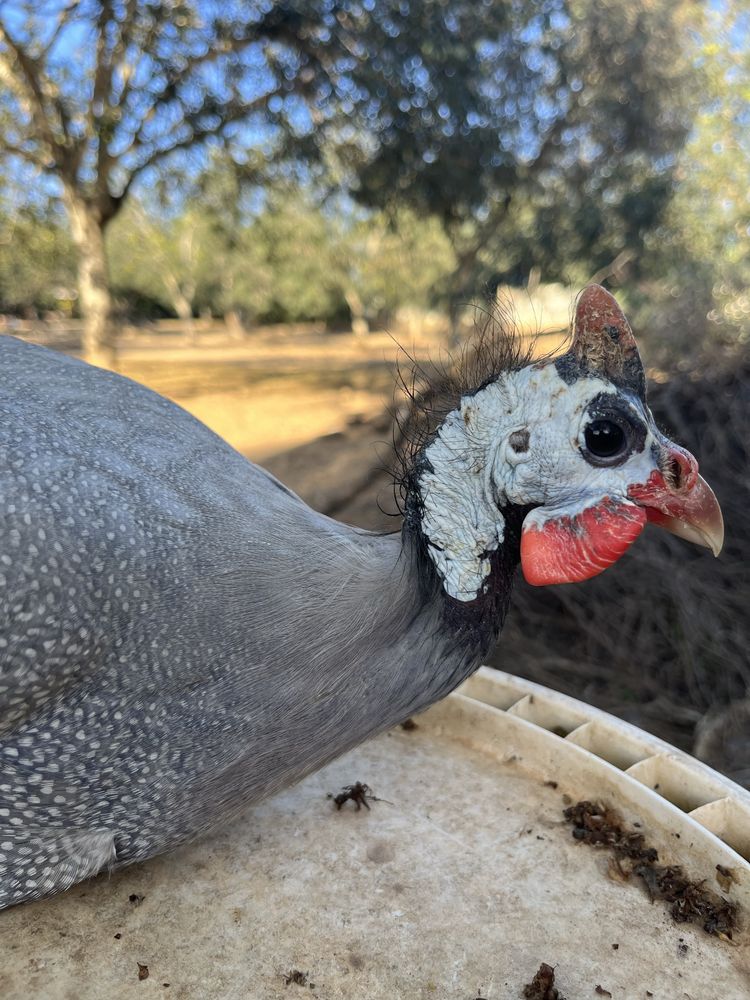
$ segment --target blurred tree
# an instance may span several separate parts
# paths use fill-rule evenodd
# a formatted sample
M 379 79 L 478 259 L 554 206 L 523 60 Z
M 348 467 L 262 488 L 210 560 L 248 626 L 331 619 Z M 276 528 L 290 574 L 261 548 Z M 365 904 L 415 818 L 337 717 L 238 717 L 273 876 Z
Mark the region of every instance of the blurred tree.
M 287 320 L 292 322 L 341 314 L 343 306 L 337 272 L 333 256 L 329 222 L 308 190 L 280 185 L 270 190 L 265 208 L 253 228 L 253 237 L 261 247 L 271 280 L 270 303 L 264 317 L 270 321 Z
M 706 38 L 700 57 L 705 85 L 703 107 L 697 115 L 691 137 L 678 163 L 676 190 L 661 225 L 649 235 L 647 264 L 653 277 L 647 290 L 649 302 L 644 324 L 657 332 L 670 357 L 722 346 L 729 347 L 750 340 L 750 51 L 746 40 L 750 37 L 750 2 L 746 0 L 712 4 Z
M 421 219 L 413 210 L 402 208 L 392 214 L 378 213 L 355 219 L 345 216 L 335 229 L 332 238 L 335 272 L 350 313 L 354 332 L 367 332 L 371 322 L 389 323 L 398 308 L 407 305 L 425 309 L 442 296 L 442 286 L 448 283 L 455 267 L 455 259 L 448 239 L 439 221 L 434 218 Z
M 175 312 L 189 336 L 193 334 L 194 305 L 199 288 L 214 278 L 217 243 L 209 220 L 195 205 L 170 216 L 153 199 L 147 204 L 134 197 L 107 232 L 107 248 L 113 287 L 122 293 L 136 292 L 140 298 L 154 301 Z
M 702 23 L 702 4 L 687 0 L 542 0 L 515 5 L 455 0 L 451 4 L 422 3 L 420 19 L 397 13 L 398 5 L 386 5 L 396 39 L 392 48 L 378 56 L 370 70 L 373 78 L 382 74 L 381 64 L 401 58 L 405 66 L 383 74 L 393 87 L 387 106 L 398 108 L 356 181 L 362 201 L 375 206 L 395 197 L 443 220 L 456 253 L 457 267 L 450 288 L 453 304 L 474 297 L 483 281 L 520 283 L 538 266 L 546 279 L 579 278 L 607 269 L 612 261 L 636 260 L 648 229 L 657 224 L 669 198 L 676 157 L 687 136 L 700 85 L 694 34 Z M 420 45 L 412 33 L 422 36 L 421 56 L 411 55 Z M 397 92 L 404 80 L 407 99 Z
M 288 0 L 276 3 L 199 0 L 5 0 L 0 11 L 0 150 L 55 176 L 61 186 L 80 260 L 79 281 L 88 356 L 111 361 L 112 339 L 104 232 L 137 177 L 220 134 L 240 151 L 263 147 L 273 158 L 323 162 L 373 207 L 401 198 L 446 224 L 458 257 L 452 297 L 472 291 L 477 255 L 506 224 L 509 210 L 520 198 L 541 221 L 537 240 L 522 242 L 508 258 L 507 274 L 573 255 L 558 233 L 573 234 L 596 265 L 647 228 L 663 202 L 663 179 L 685 134 L 690 75 L 685 19 L 702 9 L 697 0 L 529 0 L 524 4 L 487 0 Z M 621 221 L 610 236 L 602 233 L 613 218 Z M 573 222 L 562 228 L 557 223 L 572 209 Z
M 303 102 L 312 108 L 332 90 L 324 63 L 327 42 L 321 18 L 326 2 L 306 16 L 303 4 L 220 3 L 208 0 L 4 0 L 0 11 L 0 151 L 58 179 L 78 252 L 80 304 L 85 318 L 85 348 L 89 359 L 110 364 L 113 359 L 112 305 L 105 249 L 105 229 L 118 212 L 135 178 L 178 153 L 219 136 L 237 122 L 253 124 L 253 117 L 289 136 L 297 134 Z
M 266 173 L 259 157 L 244 157 L 241 164 L 226 155 L 213 155 L 208 168 L 199 175 L 191 198 L 199 204 L 211 232 L 211 276 L 199 294 L 203 306 L 223 317 L 229 331 L 237 338 L 243 337 L 245 325 L 270 311 L 273 279 L 260 233 L 254 224 L 258 208 L 265 200 L 265 195 L 257 180 Z
M 0 310 L 19 313 L 57 308 L 61 300 L 71 301 L 75 296 L 75 251 L 63 222 L 53 210 L 42 208 L 1 206 L 0 211 Z

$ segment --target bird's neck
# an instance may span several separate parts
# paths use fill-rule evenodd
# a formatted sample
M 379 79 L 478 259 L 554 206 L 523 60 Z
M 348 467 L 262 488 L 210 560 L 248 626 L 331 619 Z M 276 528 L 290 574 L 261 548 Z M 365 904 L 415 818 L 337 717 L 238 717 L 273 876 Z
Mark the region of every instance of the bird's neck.
M 406 515 L 402 531 L 404 549 L 412 553 L 414 572 L 421 593 L 438 607 L 442 630 L 451 637 L 453 647 L 468 658 L 477 657 L 477 663 L 493 649 L 503 625 L 509 606 L 514 574 L 520 560 L 520 546 L 521 526 L 528 509 L 514 506 L 505 507 L 500 513 L 504 523 L 503 538 L 484 558 L 482 586 L 470 600 L 460 600 L 447 592 L 444 579 L 434 559 L 433 547 L 423 528 L 423 507 L 418 493 L 407 497 Z
M 407 483 L 405 536 L 418 554 L 420 572 L 438 592 L 444 604 L 446 619 L 459 629 L 475 628 L 495 638 L 506 612 L 514 572 L 519 560 L 520 533 L 523 519 L 530 508 L 511 502 L 513 463 L 522 459 L 513 447 L 524 449 L 518 388 L 512 375 L 462 399 L 416 458 Z

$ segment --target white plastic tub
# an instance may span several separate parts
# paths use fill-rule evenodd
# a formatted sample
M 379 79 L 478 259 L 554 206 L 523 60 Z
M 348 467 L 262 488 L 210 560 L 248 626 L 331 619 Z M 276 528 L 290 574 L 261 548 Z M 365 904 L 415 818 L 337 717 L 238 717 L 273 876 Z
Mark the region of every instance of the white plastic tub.
M 364 998 L 368 1000 L 516 1000 L 543 961 L 555 967 L 557 987 L 568 1000 L 606 996 L 627 1000 L 747 1000 L 750 996 L 750 863 L 750 794 L 659 740 L 577 701 L 485 668 L 455 694 L 419 718 L 416 731 L 395 730 L 372 741 L 198 844 L 109 878 L 104 876 L 52 900 L 0 912 L 0 995 L 3 999 L 144 997 L 215 998 Z M 604 800 L 641 829 L 664 863 L 677 863 L 720 893 L 716 864 L 733 873 L 728 897 L 740 906 L 741 926 L 732 943 L 707 935 L 699 926 L 674 923 L 665 904 L 650 901 L 639 880 L 615 881 L 608 874 L 609 853 L 575 841 L 562 815 L 563 797 Z M 327 795 L 358 780 L 368 783 L 380 800 L 358 813 L 349 803 L 338 813 Z M 293 969 L 306 975 L 308 986 L 284 982 Z

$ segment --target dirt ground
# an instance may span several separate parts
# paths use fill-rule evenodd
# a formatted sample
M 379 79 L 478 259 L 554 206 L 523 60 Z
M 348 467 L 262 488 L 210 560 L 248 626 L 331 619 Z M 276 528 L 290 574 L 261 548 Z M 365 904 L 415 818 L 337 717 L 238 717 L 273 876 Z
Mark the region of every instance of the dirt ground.
M 389 469 L 392 458 L 392 416 L 399 346 L 386 334 L 375 334 L 363 339 L 350 334 L 288 334 L 282 329 L 273 334 L 248 338 L 244 344 L 213 343 L 208 337 L 197 347 L 183 347 L 179 338 L 172 344 L 140 338 L 120 352 L 119 367 L 121 373 L 144 383 L 183 406 L 251 460 L 264 465 L 315 509 L 363 527 L 395 530 L 398 526 Z M 411 343 L 409 353 L 416 358 L 427 358 L 435 349 L 434 343 Z
M 202 338 L 201 346 L 193 347 L 142 338 L 122 348 L 119 363 L 121 373 L 146 384 L 184 407 L 253 461 L 262 462 L 279 453 L 377 416 L 393 401 L 394 367 L 399 348 L 384 333 L 363 339 L 348 335 L 310 334 L 292 337 L 279 334 L 249 338 L 242 344 L 217 343 L 215 338 Z M 416 347 L 420 354 L 428 350 L 427 344 Z

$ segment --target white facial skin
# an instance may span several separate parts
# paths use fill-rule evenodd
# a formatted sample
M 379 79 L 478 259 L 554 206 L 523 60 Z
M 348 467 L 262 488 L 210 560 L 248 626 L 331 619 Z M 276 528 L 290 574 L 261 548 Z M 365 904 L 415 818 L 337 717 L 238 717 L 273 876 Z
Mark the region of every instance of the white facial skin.
M 540 504 L 526 519 L 538 525 L 550 518 L 579 512 L 606 497 L 626 499 L 629 485 L 646 482 L 656 466 L 652 447 L 658 433 L 649 412 L 638 398 L 624 393 L 602 378 L 580 378 L 570 386 L 559 376 L 553 362 L 541 367 L 529 367 L 506 375 L 474 395 L 462 398 L 460 408 L 449 414 L 425 454 L 433 470 L 420 476 L 420 486 L 424 508 L 422 528 L 428 540 L 428 550 L 448 594 L 459 601 L 472 601 L 484 590 L 491 566 L 487 554 L 502 544 L 504 529 L 502 506 Z M 634 452 L 620 465 L 602 468 L 590 464 L 581 452 L 586 426 L 591 420 L 586 408 L 600 393 L 617 394 L 629 409 L 635 423 L 647 427 L 643 450 Z

